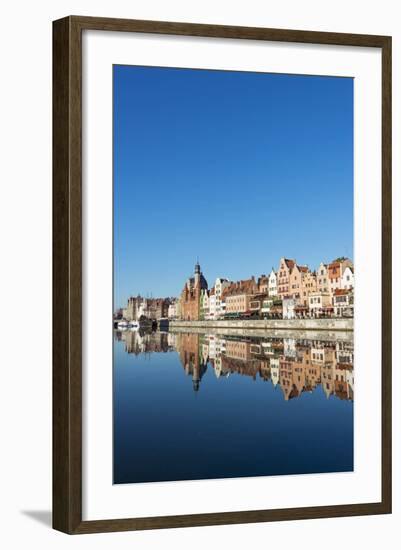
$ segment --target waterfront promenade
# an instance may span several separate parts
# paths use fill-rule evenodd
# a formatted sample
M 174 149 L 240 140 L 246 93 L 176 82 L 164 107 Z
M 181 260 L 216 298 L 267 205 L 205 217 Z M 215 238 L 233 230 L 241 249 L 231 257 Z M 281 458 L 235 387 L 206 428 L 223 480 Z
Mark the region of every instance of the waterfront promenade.
M 330 340 L 334 341 L 338 339 L 348 341 L 353 341 L 353 319 L 287 319 L 251 320 L 242 321 L 238 320 L 188 321 L 178 320 L 169 322 L 169 331 L 174 332 L 196 332 L 200 333 L 211 332 L 218 334 L 230 336 L 261 336 L 268 332 L 270 337 L 275 338 L 291 338 L 313 340 Z

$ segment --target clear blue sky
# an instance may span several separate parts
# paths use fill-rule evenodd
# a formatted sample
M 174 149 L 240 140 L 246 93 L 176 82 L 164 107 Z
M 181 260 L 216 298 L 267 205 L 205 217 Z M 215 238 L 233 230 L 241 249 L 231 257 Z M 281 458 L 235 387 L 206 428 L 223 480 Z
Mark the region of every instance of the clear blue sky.
M 130 295 L 178 296 L 198 257 L 209 287 L 219 275 L 234 280 L 269 272 L 273 265 L 276 269 L 281 256 L 290 257 L 313 268 L 338 256 L 353 256 L 353 79 L 344 78 L 126 66 L 115 66 L 113 71 L 114 89 L 114 296 L 115 306 L 122 306 Z

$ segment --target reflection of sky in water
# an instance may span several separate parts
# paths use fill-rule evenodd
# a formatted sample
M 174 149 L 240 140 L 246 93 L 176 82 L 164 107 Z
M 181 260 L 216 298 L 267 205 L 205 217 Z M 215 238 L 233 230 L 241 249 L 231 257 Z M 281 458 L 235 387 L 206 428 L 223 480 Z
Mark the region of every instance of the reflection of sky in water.
M 339 341 L 328 342 L 305 340 L 233 337 L 197 334 L 147 334 L 128 331 L 116 334 L 114 345 L 114 483 L 153 481 L 351 471 L 353 467 L 353 351 L 351 342 Z

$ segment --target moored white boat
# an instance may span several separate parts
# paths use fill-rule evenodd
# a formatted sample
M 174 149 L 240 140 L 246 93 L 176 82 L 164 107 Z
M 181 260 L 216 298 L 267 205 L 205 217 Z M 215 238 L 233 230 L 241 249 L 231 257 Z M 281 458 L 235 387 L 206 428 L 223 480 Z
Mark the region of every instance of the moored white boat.
M 128 322 L 124 320 L 120 321 L 119 321 L 117 326 L 118 326 L 119 329 L 127 329 L 128 327 Z

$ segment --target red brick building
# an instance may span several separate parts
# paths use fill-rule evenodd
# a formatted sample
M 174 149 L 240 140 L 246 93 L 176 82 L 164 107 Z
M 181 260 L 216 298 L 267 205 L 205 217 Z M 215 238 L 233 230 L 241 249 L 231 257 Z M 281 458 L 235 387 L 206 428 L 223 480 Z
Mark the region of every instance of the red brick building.
M 208 289 L 208 284 L 201 271 L 198 261 L 195 266 L 194 276 L 189 278 L 185 284 L 180 299 L 180 306 L 181 304 L 180 313 L 181 319 L 186 320 L 199 320 L 200 316 L 200 300 L 201 290 Z

